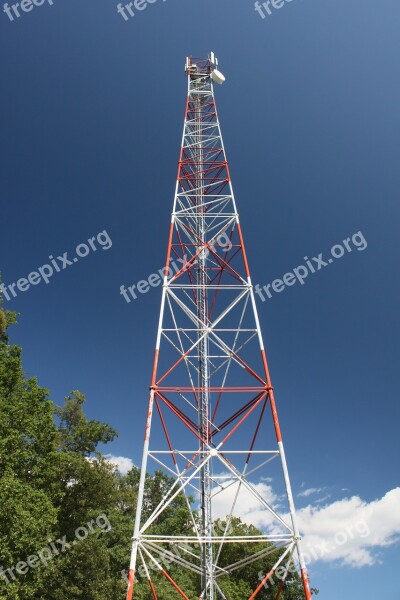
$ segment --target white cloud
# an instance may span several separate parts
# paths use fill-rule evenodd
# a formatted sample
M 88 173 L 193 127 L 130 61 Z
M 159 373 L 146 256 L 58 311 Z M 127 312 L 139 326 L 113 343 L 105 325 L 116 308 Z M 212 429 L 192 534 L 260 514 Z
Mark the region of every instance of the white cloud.
M 311 495 L 317 494 L 323 491 L 324 491 L 325 488 L 309 488 L 303 491 L 298 494 L 299 497 L 308 497 Z
M 319 498 L 315 499 L 314 503 L 316 504 L 320 504 L 331 498 L 331 494 L 327 494 Z
M 400 541 L 400 487 L 387 492 L 382 498 L 367 502 L 357 496 L 349 497 L 326 504 L 321 504 L 321 500 L 328 500 L 327 496 L 297 511 L 299 528 L 303 536 L 303 545 L 308 564 L 319 560 L 328 563 L 336 562 L 353 567 L 362 567 L 377 563 L 379 550 L 392 545 Z M 242 486 L 235 509 L 233 514 L 242 518 L 244 522 L 272 532 L 278 532 L 277 523 L 271 514 L 250 491 Z M 236 483 L 215 497 L 215 517 L 223 518 L 228 514 L 238 488 Z M 253 485 L 259 494 L 275 509 L 280 505 L 280 498 L 276 496 L 271 486 L 262 481 Z M 302 496 L 307 497 L 317 492 L 318 488 L 311 488 L 302 492 Z M 288 514 L 282 516 L 286 522 L 290 524 L 290 518 Z
M 357 496 L 342 499 L 323 506 L 314 507 L 310 505 L 297 512 L 299 527 L 303 534 L 303 545 L 310 561 L 319 560 L 326 562 L 338 561 L 342 564 L 357 567 L 375 564 L 378 559 L 376 554 L 378 550 L 397 543 L 400 539 L 400 487 L 387 492 L 382 498 L 368 503 Z
M 274 480 L 273 479 L 272 477 L 261 477 L 260 480 L 261 481 L 268 483 L 270 483 Z
M 122 475 L 126 475 L 128 472 L 134 465 L 133 461 L 129 458 L 120 456 L 115 456 L 111 454 L 107 454 L 105 457 L 108 462 L 117 467 L 118 470 Z

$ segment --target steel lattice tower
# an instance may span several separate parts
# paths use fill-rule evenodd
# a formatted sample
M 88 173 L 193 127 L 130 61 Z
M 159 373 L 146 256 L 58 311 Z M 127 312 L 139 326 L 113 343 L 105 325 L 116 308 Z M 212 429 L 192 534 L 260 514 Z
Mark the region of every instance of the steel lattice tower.
M 250 274 L 214 97 L 213 83 L 223 80 L 213 53 L 206 59 L 188 58 L 186 64 L 188 87 L 184 127 L 166 261 L 156 348 L 152 376 L 130 567 L 127 600 L 133 599 L 135 574 L 139 568 L 148 580 L 153 598 L 158 598 L 152 571 L 160 571 L 183 598 L 190 598 L 173 579 L 163 563 L 175 564 L 196 574 L 201 600 L 225 599 L 221 578 L 263 559 L 267 570 L 248 600 L 255 598 L 280 566 L 281 576 L 277 600 L 294 563 L 298 560 L 306 600 L 312 599 L 297 526 L 293 499 L 274 395 L 267 363 Z M 157 525 L 179 495 L 184 496 L 191 522 L 188 535 L 177 535 L 175 531 L 161 532 Z M 234 516 L 248 503 L 258 506 L 263 515 L 264 533 L 236 533 L 231 526 Z M 159 467 L 172 478 L 158 505 L 149 510 L 145 492 L 146 472 Z M 245 544 L 248 550 L 242 559 L 231 564 L 221 563 L 226 547 L 233 542 Z M 281 493 L 273 497 L 267 478 L 272 476 Z M 222 528 L 215 528 L 215 517 L 221 517 Z M 267 562 L 274 553 L 274 564 Z M 225 515 L 219 514 L 228 503 Z

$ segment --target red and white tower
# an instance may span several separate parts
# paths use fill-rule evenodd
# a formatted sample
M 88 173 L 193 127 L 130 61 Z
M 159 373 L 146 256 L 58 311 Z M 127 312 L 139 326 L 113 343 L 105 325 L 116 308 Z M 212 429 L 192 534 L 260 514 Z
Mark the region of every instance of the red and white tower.
M 213 52 L 208 59 L 188 58 L 186 64 L 188 88 L 182 143 L 168 245 L 146 428 L 127 594 L 127 600 L 135 596 L 135 573 L 140 566 L 148 579 L 153 599 L 159 597 L 151 573 L 158 569 L 183 598 L 189 598 L 188 593 L 175 582 L 165 566 L 165 562 L 190 570 L 198 579 L 198 596 L 203 600 L 227 599 L 220 581 L 257 561 L 264 560 L 269 569 L 256 585 L 249 599 L 255 598 L 280 568 L 279 598 L 287 575 L 295 563 L 299 563 L 306 600 L 311 594 L 303 556 L 283 443 L 250 274 L 215 102 L 213 85 L 224 81 Z M 178 495 L 185 497 L 192 524 L 189 535 L 183 536 L 171 531 L 161 534 L 157 524 Z M 155 468 L 164 470 L 172 479 L 158 505 L 150 511 L 145 503 L 145 476 Z M 256 530 L 239 536 L 230 526 L 234 516 L 244 514 L 248 505 L 256 509 L 263 534 Z M 234 542 L 249 545 L 243 557 L 232 564 L 220 564 L 225 548 Z M 217 516 L 223 519 L 223 530 L 216 530 L 213 524 Z M 273 554 L 274 564 L 267 562 Z

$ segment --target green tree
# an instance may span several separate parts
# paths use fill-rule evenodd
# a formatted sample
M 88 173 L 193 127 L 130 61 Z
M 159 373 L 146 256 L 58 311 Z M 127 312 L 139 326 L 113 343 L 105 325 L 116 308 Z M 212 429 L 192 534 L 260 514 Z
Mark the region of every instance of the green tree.
M 120 481 L 113 468 L 97 449 L 100 443 L 106 444 L 114 439 L 117 434 L 109 425 L 87 418 L 84 412 L 85 396 L 75 389 L 64 401 L 63 405 L 54 409 L 58 425 L 56 441 L 59 458 L 59 471 L 58 484 L 61 490 L 60 500 L 56 503 L 58 514 L 56 533 L 60 537 L 64 536 L 73 544 L 65 553 L 57 557 L 45 571 L 43 585 L 40 593 L 48 600 L 68 600 L 72 598 L 81 598 L 85 600 L 104 600 L 114 597 L 118 598 L 124 587 L 119 573 L 115 570 L 117 566 L 111 547 L 110 531 L 114 532 L 112 539 L 116 545 L 115 528 L 122 523 L 118 518 L 118 510 L 123 494 L 120 489 Z M 112 528 L 109 532 L 95 526 L 97 517 L 105 515 Z M 88 531 L 87 538 L 77 541 L 77 531 L 82 527 Z M 91 522 L 92 530 L 88 529 Z
M 63 407 L 55 407 L 46 389 L 39 386 L 36 378 L 26 378 L 22 367 L 21 350 L 18 346 L 9 344 L 7 327 L 16 321 L 16 314 L 0 308 L 0 525 L 2 534 L 0 541 L 0 598 L 11 600 L 41 599 L 46 600 L 83 598 L 87 600 L 105 600 L 122 597 L 126 587 L 119 572 L 127 564 L 129 551 L 126 541 L 131 534 L 132 508 L 135 498 L 133 490 L 122 481 L 98 450 L 98 444 L 112 441 L 117 433 L 109 426 L 86 418 L 83 408 L 85 397 L 75 390 L 66 398 Z M 97 528 L 85 539 L 41 565 L 26 570 L 26 561 L 29 556 L 36 556 L 52 542 L 63 537 L 70 541 L 74 540 L 75 530 L 96 519 L 100 514 L 109 514 L 116 525 L 108 541 L 106 532 Z M 21 573 L 16 571 L 19 562 Z
M 7 330 L 9 326 L 17 322 L 17 313 L 14 311 L 5 310 L 1 307 L 3 302 L 0 294 L 0 342 L 8 342 Z M 0 282 L 1 284 L 1 277 Z
M 55 504 L 59 498 L 59 490 L 55 482 L 57 467 L 57 449 L 56 445 L 57 431 L 53 418 L 53 405 L 49 399 L 47 390 L 39 386 L 35 378 L 26 378 L 22 368 L 20 347 L 8 344 L 7 327 L 16 321 L 16 314 L 0 309 L 0 522 L 1 526 L 0 551 L 0 565 L 4 570 L 0 582 L 0 597 L 12 600 L 22 598 L 33 598 L 42 574 L 33 569 L 23 576 L 19 576 L 14 569 L 17 564 L 47 544 L 47 540 L 57 520 L 57 510 Z
M 64 452 L 76 453 L 83 457 L 87 457 L 94 453 L 100 454 L 97 449 L 99 443 L 107 444 L 115 439 L 117 432 L 109 425 L 96 420 L 90 420 L 86 417 L 83 407 L 86 401 L 85 396 L 80 392 L 74 389 L 69 396 L 65 398 L 64 405 L 60 407 L 56 407 L 55 412 L 60 421 L 58 428 L 59 434 L 58 439 L 59 445 L 59 449 Z

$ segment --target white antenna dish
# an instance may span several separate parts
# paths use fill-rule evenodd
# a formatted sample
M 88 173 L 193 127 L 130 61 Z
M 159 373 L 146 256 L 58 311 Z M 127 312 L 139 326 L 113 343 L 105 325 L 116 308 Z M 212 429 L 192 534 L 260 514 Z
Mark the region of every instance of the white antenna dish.
M 222 85 L 225 81 L 225 77 L 219 70 L 215 69 L 214 69 L 211 74 L 211 77 L 214 82 L 220 85 Z

